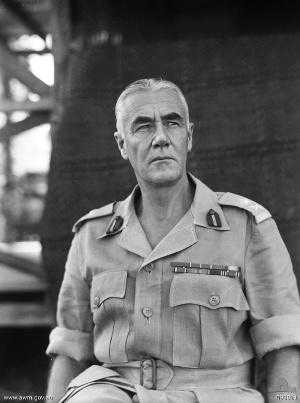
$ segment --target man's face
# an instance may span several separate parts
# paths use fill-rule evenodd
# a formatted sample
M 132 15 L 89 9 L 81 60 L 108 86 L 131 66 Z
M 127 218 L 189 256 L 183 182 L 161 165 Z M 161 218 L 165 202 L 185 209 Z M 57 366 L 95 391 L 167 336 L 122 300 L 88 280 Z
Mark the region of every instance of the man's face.
M 121 112 L 121 118 L 122 133 L 117 132 L 115 135 L 122 157 L 129 160 L 133 168 L 138 180 L 160 186 L 171 184 L 178 181 L 186 172 L 186 167 L 187 153 L 191 150 L 192 144 L 192 125 L 187 122 L 186 110 L 178 94 L 173 89 L 158 89 L 160 90 L 143 91 L 130 95 L 125 98 Z

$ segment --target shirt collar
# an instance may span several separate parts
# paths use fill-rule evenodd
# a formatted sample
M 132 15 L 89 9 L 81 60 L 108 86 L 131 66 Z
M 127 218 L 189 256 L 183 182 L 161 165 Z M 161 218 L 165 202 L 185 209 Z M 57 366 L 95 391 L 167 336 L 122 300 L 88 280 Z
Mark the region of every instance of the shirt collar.
M 211 229 L 222 231 L 230 229 L 218 200 L 216 193 L 209 188 L 202 182 L 190 173 L 188 173 L 188 176 L 195 186 L 195 192 L 193 201 L 190 209 L 194 219 L 194 224 L 200 226 Z M 123 217 L 123 224 L 117 232 L 121 232 L 128 224 L 130 218 L 136 216 L 135 207 L 134 205 L 136 196 L 140 190 L 138 185 L 136 185 L 128 197 L 122 201 L 118 203 L 113 216 L 107 227 L 108 228 L 117 215 Z M 208 224 L 207 215 L 210 210 L 212 210 L 218 214 L 221 222 L 221 227 L 213 227 Z M 105 233 L 100 235 L 99 238 L 110 236 Z

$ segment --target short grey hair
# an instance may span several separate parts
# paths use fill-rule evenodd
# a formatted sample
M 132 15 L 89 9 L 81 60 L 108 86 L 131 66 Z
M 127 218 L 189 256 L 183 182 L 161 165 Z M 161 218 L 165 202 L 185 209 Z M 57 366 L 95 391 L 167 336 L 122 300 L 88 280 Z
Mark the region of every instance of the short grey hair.
M 182 102 L 186 113 L 187 124 L 189 124 L 189 110 L 187 102 L 182 92 L 178 86 L 172 82 L 162 79 L 146 78 L 135 81 L 130 84 L 123 90 L 118 99 L 115 106 L 115 110 L 116 124 L 117 129 L 121 134 L 120 114 L 121 116 L 122 105 L 126 97 L 141 91 L 153 91 L 163 89 L 170 89 L 174 91 L 178 95 Z

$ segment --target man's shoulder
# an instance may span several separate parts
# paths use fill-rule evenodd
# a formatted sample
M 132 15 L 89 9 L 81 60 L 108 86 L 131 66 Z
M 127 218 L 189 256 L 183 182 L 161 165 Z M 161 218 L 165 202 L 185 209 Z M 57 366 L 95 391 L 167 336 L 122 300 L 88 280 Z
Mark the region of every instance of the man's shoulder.
M 218 199 L 218 203 L 222 206 L 230 206 L 245 210 L 254 216 L 256 223 L 258 224 L 271 217 L 271 213 L 262 205 L 246 197 L 236 194 L 229 192 L 216 192 L 217 197 Z
M 74 233 L 78 232 L 83 225 L 87 222 L 93 220 L 100 219 L 113 215 L 115 210 L 115 206 L 116 202 L 112 202 L 104 206 L 90 211 L 75 222 L 75 223 L 72 230 Z

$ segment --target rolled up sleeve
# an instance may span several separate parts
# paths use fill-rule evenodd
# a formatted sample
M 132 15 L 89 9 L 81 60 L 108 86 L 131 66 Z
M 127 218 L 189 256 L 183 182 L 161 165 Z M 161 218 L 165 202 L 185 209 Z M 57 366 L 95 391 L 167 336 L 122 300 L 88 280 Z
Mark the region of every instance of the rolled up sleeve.
M 46 353 L 49 355 L 66 355 L 78 361 L 89 361 L 93 360 L 93 324 L 90 306 L 90 289 L 83 275 L 84 259 L 80 249 L 80 241 L 79 234 L 76 234 L 72 242 L 67 259 L 65 272 L 58 299 L 57 314 L 57 327 L 53 329 L 50 334 L 49 343 Z
M 250 308 L 250 314 L 251 324 L 250 333 L 255 351 L 258 357 L 262 357 L 270 351 L 293 345 L 300 345 L 300 306 L 298 289 L 289 254 L 280 235 L 274 220 L 270 218 L 258 224 L 251 220 L 250 225 L 251 230 L 245 260 L 245 286 Z

